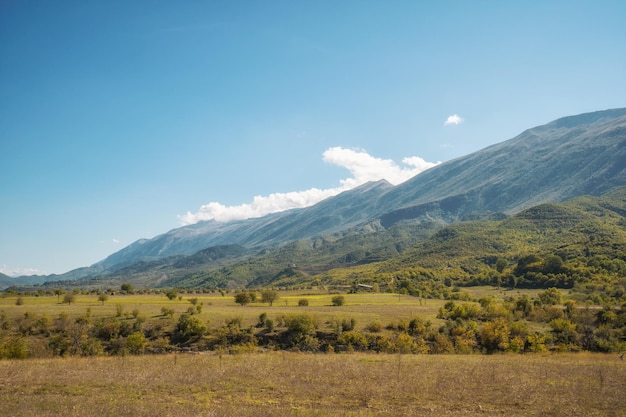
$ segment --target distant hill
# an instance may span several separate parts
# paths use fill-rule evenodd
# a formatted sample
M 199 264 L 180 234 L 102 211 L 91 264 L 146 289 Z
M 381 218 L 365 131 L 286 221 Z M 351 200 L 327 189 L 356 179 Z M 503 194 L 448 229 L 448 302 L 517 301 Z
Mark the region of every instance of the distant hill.
M 434 235 L 401 255 L 378 265 L 372 275 L 388 273 L 400 276 L 420 270 L 430 277 L 449 278 L 457 284 L 493 284 L 495 279 L 515 279 L 516 286 L 535 287 L 553 286 L 568 287 L 573 285 L 575 281 L 584 282 L 589 279 L 585 266 L 593 265 L 589 270 L 624 279 L 626 271 L 626 187 L 622 187 L 602 197 L 578 197 L 560 204 L 545 203 L 526 209 L 504 220 L 461 223 L 453 224 L 442 229 Z M 561 271 L 543 270 L 542 261 L 555 255 L 564 263 Z M 534 275 L 518 268 L 521 259 L 532 257 L 537 265 Z M 503 263 L 504 275 L 497 273 L 496 262 L 500 259 Z M 606 262 L 610 266 L 606 271 L 598 271 L 597 267 Z
M 0 273 L 0 288 L 7 288 L 13 285 L 14 280 L 10 277 L 4 274 Z
M 600 196 L 626 184 L 626 109 L 615 109 L 562 118 L 542 126 L 529 129 L 514 138 L 463 157 L 438 165 L 395 187 L 385 181 L 370 183 L 325 200 L 311 207 L 273 214 L 259 218 L 223 223 L 207 221 L 175 229 L 151 239 L 142 239 L 126 247 L 94 265 L 49 278 L 56 280 L 77 279 L 83 277 L 104 277 L 140 269 L 171 269 L 171 260 L 177 258 L 176 262 L 191 262 L 183 258 L 211 247 L 236 245 L 246 249 L 236 256 L 249 258 L 253 253 L 275 253 L 280 247 L 296 241 L 336 242 L 340 239 L 359 241 L 361 235 L 382 233 L 377 236 L 389 236 L 409 227 L 415 227 L 421 239 L 446 225 L 473 219 L 498 220 L 543 203 L 557 203 L 579 196 Z M 205 273 L 225 264 L 221 261 L 190 265 L 188 274 Z M 153 284 L 171 283 L 172 275 L 161 273 Z M 177 280 L 186 275 L 180 269 L 175 275 Z M 343 249 L 334 249 L 343 256 L 348 256 Z M 392 247 L 392 243 L 384 237 L 386 247 Z M 397 241 L 401 250 L 404 241 Z

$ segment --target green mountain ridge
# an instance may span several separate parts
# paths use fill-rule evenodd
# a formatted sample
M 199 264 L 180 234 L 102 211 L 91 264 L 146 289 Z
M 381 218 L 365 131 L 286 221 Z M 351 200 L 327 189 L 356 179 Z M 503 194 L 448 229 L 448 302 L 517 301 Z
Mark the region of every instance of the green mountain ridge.
M 594 291 L 609 293 L 626 285 L 626 186 L 600 197 L 590 196 L 578 197 L 563 203 L 548 203 L 537 205 L 501 220 L 472 220 L 444 226 L 436 222 L 400 225 L 364 234 L 337 235 L 296 241 L 278 248 L 267 248 L 252 254 L 240 247 L 212 248 L 187 257 L 178 257 L 143 270 L 129 270 L 114 275 L 66 282 L 70 285 L 102 288 L 119 286 L 122 282 L 131 282 L 136 288 L 151 287 L 205 288 L 209 289 L 310 286 L 355 286 L 359 284 L 376 285 L 383 290 L 397 291 L 402 285 L 415 295 L 441 296 L 453 286 L 494 285 L 508 287 L 545 288 L 552 287 L 571 288 L 576 286 L 583 293 L 590 284 Z M 215 253 L 222 255 L 219 264 L 215 263 Z

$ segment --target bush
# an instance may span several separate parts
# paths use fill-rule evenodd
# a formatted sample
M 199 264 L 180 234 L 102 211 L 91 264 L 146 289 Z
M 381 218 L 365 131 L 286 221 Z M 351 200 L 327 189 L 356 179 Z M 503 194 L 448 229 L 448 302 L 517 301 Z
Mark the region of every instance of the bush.
M 339 295 L 332 298 L 332 305 L 335 306 L 343 306 L 345 303 L 345 297 L 341 295 Z
M 352 331 L 347 331 L 341 334 L 338 339 L 338 343 L 345 345 L 355 350 L 366 350 L 369 344 L 366 336 L 359 332 L 350 330 Z
M 341 325 L 342 332 L 351 331 L 355 328 L 356 324 L 356 320 L 353 318 L 349 320 L 347 319 L 343 319 Z
M 198 337 L 202 336 L 206 333 L 207 329 L 206 325 L 199 318 L 191 316 L 187 314 L 182 314 L 179 319 L 176 328 L 177 333 L 184 339 L 189 339 L 193 337 Z
M 366 330 L 373 333 L 377 333 L 381 331 L 382 329 L 382 323 L 378 320 L 371 322 L 366 328 Z
M 243 306 L 249 304 L 252 300 L 248 292 L 242 292 L 237 294 L 234 297 L 235 302 Z
M 135 332 L 128 336 L 126 340 L 126 348 L 130 354 L 143 354 L 147 343 L 145 336 L 142 332 Z
M 0 340 L 0 359 L 26 359 L 28 356 L 28 345 L 26 337 L 11 336 L 13 337 L 6 337 Z
M 175 314 L 175 310 L 170 308 L 164 307 L 162 307 L 161 310 L 162 315 L 169 318 L 173 318 L 174 314 Z
M 309 304 L 309 300 L 307 299 L 300 299 L 298 302 L 298 306 L 308 306 Z

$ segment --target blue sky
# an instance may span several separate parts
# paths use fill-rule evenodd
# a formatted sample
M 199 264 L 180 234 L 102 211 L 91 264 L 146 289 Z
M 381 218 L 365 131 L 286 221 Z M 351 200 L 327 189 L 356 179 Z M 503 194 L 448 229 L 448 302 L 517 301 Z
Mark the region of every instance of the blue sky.
M 566 115 L 626 106 L 626 2 L 620 1 L 240 1 L 0 1 L 0 273 L 60 273 L 96 262 L 140 238 L 149 238 L 190 222 L 213 217 L 222 220 L 305 204 L 379 176 L 396 183 L 434 163 L 458 157 L 510 138 L 529 128 Z

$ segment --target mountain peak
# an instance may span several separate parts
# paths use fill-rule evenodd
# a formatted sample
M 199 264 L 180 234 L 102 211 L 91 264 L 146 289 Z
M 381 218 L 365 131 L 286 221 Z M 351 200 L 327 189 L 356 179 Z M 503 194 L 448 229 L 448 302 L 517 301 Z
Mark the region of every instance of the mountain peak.
M 417 222 L 423 219 L 438 223 L 450 223 L 483 213 L 514 214 L 534 205 L 549 202 L 559 202 L 581 195 L 600 195 L 626 184 L 626 108 L 621 108 L 570 116 L 527 130 L 514 138 L 431 168 L 395 187 L 386 180 L 373 181 L 324 200 L 314 206 L 277 213 L 258 218 L 221 223 L 210 221 L 175 229 L 151 239 L 137 241 L 84 271 L 84 276 L 110 272 L 139 261 L 153 260 L 175 255 L 189 255 L 213 246 L 226 245 L 240 245 L 245 248 L 257 248 L 281 245 L 295 240 L 365 229 L 357 226 L 368 224 L 378 224 L 390 227 L 399 222 Z

